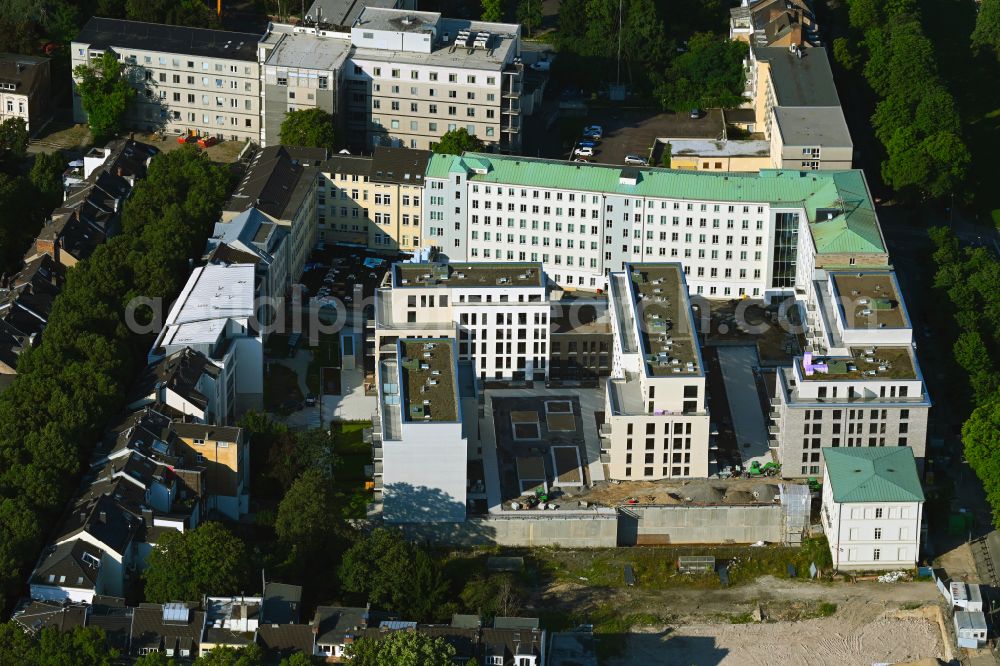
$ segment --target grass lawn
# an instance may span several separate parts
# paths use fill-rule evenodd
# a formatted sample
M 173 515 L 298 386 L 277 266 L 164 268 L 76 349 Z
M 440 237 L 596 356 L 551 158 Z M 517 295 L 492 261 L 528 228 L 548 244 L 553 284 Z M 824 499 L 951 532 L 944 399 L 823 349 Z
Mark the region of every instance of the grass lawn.
M 271 412 L 280 412 L 279 407 L 284 401 L 292 399 L 301 401 L 303 398 L 295 372 L 289 368 L 273 362 L 268 367 L 267 375 L 264 384 L 264 409 Z
M 366 506 L 371 500 L 371 492 L 365 489 L 365 466 L 372 464 L 371 446 L 363 441 L 363 430 L 371 425 L 370 422 L 352 422 L 334 423 L 330 426 L 334 429 L 336 440 L 335 448 L 336 460 L 334 474 L 334 491 L 336 508 L 342 519 L 361 518 L 366 517 Z
M 340 354 L 339 337 L 335 335 L 321 335 L 315 347 L 310 347 L 311 359 L 307 371 L 306 383 L 310 391 L 318 397 L 321 393 L 321 368 L 326 367 L 340 367 Z

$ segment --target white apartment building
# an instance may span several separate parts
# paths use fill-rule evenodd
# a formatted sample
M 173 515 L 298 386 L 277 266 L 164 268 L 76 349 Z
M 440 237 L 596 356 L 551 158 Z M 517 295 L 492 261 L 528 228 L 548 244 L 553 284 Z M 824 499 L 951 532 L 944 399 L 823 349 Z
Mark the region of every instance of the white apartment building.
M 931 401 L 912 347 L 912 326 L 893 271 L 816 271 L 805 303 L 807 331 L 805 355 L 794 360 L 793 366 L 778 369 L 771 407 L 770 444 L 779 454 L 785 476 L 819 476 L 821 447 L 908 447 L 922 469 L 925 455 L 928 417 Z
M 251 264 L 211 265 L 195 268 L 170 312 L 148 355 L 148 362 L 152 364 L 175 352 L 189 348 L 206 356 L 221 369 L 226 395 L 227 413 L 216 416 L 222 424 L 231 423 L 246 410 L 261 407 L 263 396 L 263 347 L 256 321 L 255 286 L 255 266 Z
M 136 102 L 130 105 L 126 122 L 130 127 L 143 130 L 217 137 L 224 140 L 259 141 L 261 112 L 260 69 L 257 59 L 258 34 L 163 25 L 115 19 L 92 17 L 71 44 L 71 64 L 73 68 L 99 57 L 106 51 L 114 52 L 122 64 L 131 66 L 129 78 L 138 91 Z M 74 84 L 73 106 L 75 122 L 86 122 L 86 116 Z
M 518 151 L 521 143 L 520 104 L 523 70 L 520 58 L 520 25 L 443 18 L 439 13 L 367 6 L 348 28 L 331 25 L 313 18 L 297 26 L 273 24 L 259 46 L 264 106 L 262 145 L 276 144 L 281 120 L 288 110 L 317 107 L 338 115 L 339 130 L 348 136 L 352 149 L 366 152 L 381 144 L 429 150 L 444 133 L 461 127 L 504 152 Z
M 913 569 L 919 557 L 920 535 L 924 497 L 911 450 L 905 446 L 891 448 L 823 449 L 825 483 L 822 492 L 821 519 L 828 540 L 835 569 L 878 570 Z
M 399 338 L 441 337 L 456 340 L 457 361 L 472 363 L 475 377 L 482 379 L 516 379 L 537 380 L 546 378 L 549 348 L 550 312 L 545 275 L 538 263 L 396 263 L 387 276 L 387 284 L 375 292 L 375 347 L 378 357 L 395 355 L 395 344 Z
M 461 378 L 455 341 L 449 338 L 404 338 L 395 341 L 396 354 L 382 358 L 378 363 L 379 411 L 373 426 L 376 498 L 381 500 L 384 521 L 391 523 L 462 522 L 466 516 L 467 469 L 469 457 L 469 437 L 477 432 L 477 413 L 471 370 L 467 363 Z
M 467 152 L 464 156 L 432 155 L 425 178 L 422 237 L 451 261 L 540 261 L 551 279 L 561 286 L 589 289 L 605 289 L 609 272 L 620 271 L 630 262 L 681 262 L 691 293 L 710 298 L 769 298 L 783 294 L 805 294 L 814 271 L 828 265 L 886 266 L 888 257 L 862 171 L 816 172 L 763 170 L 758 174 L 691 172 L 652 168 L 633 168 Z
M 625 271 L 610 273 L 609 292 L 614 347 L 611 377 L 606 384 L 606 420 L 601 429 L 602 453 L 610 457 L 610 478 L 617 480 L 650 480 L 663 478 L 706 477 L 709 473 L 709 414 L 707 409 L 705 373 L 682 267 L 679 263 L 650 264 L 626 264 Z

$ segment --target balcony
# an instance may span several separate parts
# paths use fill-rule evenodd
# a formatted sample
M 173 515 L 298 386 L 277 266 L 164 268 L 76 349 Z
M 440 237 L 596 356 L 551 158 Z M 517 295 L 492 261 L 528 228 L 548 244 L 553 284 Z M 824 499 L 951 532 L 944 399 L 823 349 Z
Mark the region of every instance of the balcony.
M 511 124 L 502 127 L 501 132 L 515 134 L 519 133 L 520 129 L 518 125 Z
M 377 446 L 373 446 L 372 453 L 374 461 L 379 462 L 383 460 L 383 448 L 379 445 L 375 445 Z M 381 442 L 378 443 L 381 444 Z
M 502 111 L 502 115 L 509 116 L 518 116 L 522 113 L 519 108 L 504 108 Z
M 612 433 L 612 428 L 610 423 L 606 422 L 601 424 L 599 428 L 599 435 L 602 437 L 610 437 Z
M 374 466 L 374 477 L 381 477 L 383 474 L 383 465 L 382 461 L 375 461 Z
M 775 425 L 772 425 L 768 427 L 768 431 L 770 435 L 776 435 L 774 436 L 780 435 L 780 427 Z
M 521 95 L 521 92 L 519 88 L 509 90 L 505 90 L 502 94 L 502 99 L 519 99 Z
M 778 398 L 772 398 L 770 401 L 770 405 L 774 407 L 779 407 L 782 403 L 782 401 Z

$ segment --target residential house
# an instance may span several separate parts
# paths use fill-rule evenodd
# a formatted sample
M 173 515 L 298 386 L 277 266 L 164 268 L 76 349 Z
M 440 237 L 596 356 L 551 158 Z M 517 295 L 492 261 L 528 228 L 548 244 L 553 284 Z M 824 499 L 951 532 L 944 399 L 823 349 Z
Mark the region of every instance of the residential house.
M 345 650 L 371 626 L 377 626 L 382 619 L 389 619 L 379 616 L 374 618 L 370 606 L 364 607 L 317 606 L 311 625 L 316 635 L 316 650 L 318 654 L 328 658 L 341 659 L 345 658 Z
M 315 637 L 312 626 L 305 624 L 261 624 L 257 630 L 255 639 L 264 652 L 265 660 L 269 663 L 276 663 L 298 652 L 311 656 L 315 654 Z
M 201 657 L 216 647 L 225 646 L 239 649 L 253 642 L 259 623 L 262 597 L 209 597 L 205 598 L 202 606 L 207 614 L 207 619 L 205 633 L 200 644 Z
M 730 9 L 730 40 L 737 40 L 758 46 L 787 47 L 794 44 L 802 47 L 819 46 L 821 42 L 815 17 L 806 0 L 742 0 L 740 6 Z
M 130 641 L 129 655 L 134 658 L 155 652 L 161 652 L 169 658 L 192 660 L 199 655 L 199 648 L 206 625 L 206 612 L 197 609 L 198 604 L 174 603 L 159 604 L 143 603 L 134 609 Z
M 218 416 L 220 423 L 230 423 L 247 410 L 261 407 L 263 395 L 263 347 L 256 317 L 255 288 L 255 266 L 251 264 L 211 265 L 195 268 L 167 316 L 163 328 L 153 344 L 148 356 L 148 363 L 157 363 L 167 356 L 188 347 L 203 354 L 222 369 L 221 380 L 225 387 L 227 412 Z
M 821 521 L 829 543 L 834 569 L 886 570 L 912 569 L 918 561 L 920 549 L 920 535 L 925 495 L 922 490 L 912 450 L 907 447 L 884 447 L 822 448 L 825 481 L 822 492 Z
M 61 632 L 66 631 L 71 631 L 76 628 L 86 626 L 89 606 L 84 603 L 43 601 L 32 599 L 23 602 L 13 613 L 11 620 L 17 623 L 29 635 L 36 636 L 44 629 L 54 629 Z
M 273 582 L 265 582 L 260 618 L 260 624 L 294 624 L 299 622 L 302 596 L 302 586 Z
M 546 632 L 541 627 L 538 618 L 502 617 L 495 617 L 492 628 L 482 628 L 481 638 L 484 666 L 544 666 L 546 650 Z
M 72 42 L 70 51 L 72 68 L 91 62 L 109 51 L 127 68 L 127 76 L 137 92 L 125 118 L 125 125 L 133 129 L 215 137 L 221 140 L 258 141 L 260 133 L 260 70 L 257 60 L 258 34 L 92 17 Z M 87 120 L 74 76 L 73 105 L 75 122 L 82 123 Z
M 251 159 L 243 179 L 230 199 L 223 207 L 221 222 L 230 222 L 252 206 L 272 221 L 288 229 L 290 241 L 289 256 L 289 274 L 292 282 L 298 281 L 303 271 L 306 261 L 316 242 L 317 237 L 316 214 L 316 189 L 319 176 L 319 166 L 326 157 L 326 150 L 318 148 L 304 148 L 276 145 L 258 151 Z
M 275 223 L 263 213 L 252 207 L 227 222 L 216 224 L 213 235 L 207 242 L 204 257 L 206 262 L 226 265 L 237 264 L 255 264 L 258 283 L 258 296 L 269 311 L 258 316 L 266 333 L 275 313 L 281 314 L 283 310 L 278 299 L 283 298 L 290 287 L 288 229 Z
M 204 485 L 203 496 L 206 511 L 217 511 L 232 520 L 237 521 L 249 511 L 250 454 L 248 441 L 242 428 L 218 426 L 194 423 L 173 422 L 170 427 L 176 438 L 177 445 L 176 452 L 190 463 L 204 467 Z
M 223 369 L 202 352 L 184 347 L 147 366 L 139 380 L 129 394 L 127 408 L 133 410 L 152 405 L 155 409 L 175 418 L 214 424 L 221 423 L 229 412 L 226 387 L 224 383 Z
M 96 595 L 102 595 L 107 587 L 115 582 L 103 569 L 102 563 L 104 554 L 100 547 L 81 539 L 74 539 L 60 544 L 47 547 L 29 580 L 31 598 L 40 601 L 60 603 L 90 603 Z
M 553 633 L 549 639 L 549 648 L 546 660 L 547 666 L 598 666 L 596 643 L 592 631 L 579 628 L 573 631 Z
M 125 600 L 120 597 L 94 596 L 87 617 L 87 626 L 99 627 L 104 633 L 108 644 L 124 655 L 129 654 L 129 645 L 131 634 L 134 608 L 125 605 Z
M 63 267 L 55 263 L 51 256 L 36 256 L 26 263 L 20 272 L 8 280 L 0 281 L 0 375 L 16 375 L 17 362 L 21 354 L 39 343 L 41 334 L 47 323 L 55 298 L 59 294 L 64 277 Z
M 36 133 L 42 128 L 49 112 L 51 97 L 51 76 L 50 59 L 44 57 L 6 53 L 1 53 L 0 58 L 0 122 L 13 118 L 22 118 L 29 133 Z

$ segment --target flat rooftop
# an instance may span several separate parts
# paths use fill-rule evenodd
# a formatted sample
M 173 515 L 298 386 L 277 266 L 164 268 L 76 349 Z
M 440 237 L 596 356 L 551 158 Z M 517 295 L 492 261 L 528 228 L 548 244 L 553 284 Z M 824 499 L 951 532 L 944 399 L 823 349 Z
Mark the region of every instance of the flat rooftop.
M 456 383 L 452 341 L 445 339 L 405 339 L 400 341 L 402 382 L 405 392 L 403 398 L 403 422 L 453 422 L 458 420 Z
M 360 14 L 367 8 L 375 7 L 390 8 L 394 7 L 397 0 L 315 0 L 305 14 L 314 18 L 313 19 L 340 26 L 351 26 Z
M 627 266 L 638 324 L 641 350 L 645 357 L 647 375 L 660 377 L 678 374 L 701 374 L 703 369 L 699 365 L 699 357 L 693 322 L 690 316 L 688 295 L 679 264 L 632 264 Z
M 286 35 L 272 51 L 264 64 L 270 66 L 329 71 L 339 70 L 350 53 L 351 45 L 347 40 L 315 36 L 311 34 L 293 33 Z
M 248 318 L 254 316 L 255 268 L 253 264 L 223 265 L 211 264 L 195 268 L 167 317 L 162 341 L 163 345 L 194 344 L 214 344 L 224 330 L 229 319 Z
M 854 146 L 842 109 L 838 106 L 824 107 L 815 106 L 805 107 L 779 107 L 774 108 L 775 117 L 785 146 L 821 146 L 825 148 L 849 148 Z
M 878 346 L 849 348 L 850 357 L 841 357 L 813 356 L 812 361 L 813 368 L 818 364 L 827 366 L 826 372 L 816 368 L 812 375 L 806 375 L 805 366 L 801 368 L 803 381 L 865 380 L 882 381 L 889 379 L 898 379 L 913 380 L 918 378 L 910 350 L 907 346 Z M 795 361 L 804 365 L 804 360 L 800 358 Z
M 756 58 L 769 63 L 776 96 L 777 106 L 815 106 L 840 107 L 840 102 L 826 50 L 822 47 L 799 49 L 798 53 L 791 53 L 787 47 L 754 47 L 752 49 Z
M 703 156 L 710 157 L 714 156 L 749 157 L 767 157 L 770 153 L 770 142 L 766 140 L 733 140 L 725 141 L 694 139 L 670 139 L 672 156 Z
M 397 263 L 393 265 L 393 287 L 506 287 L 544 287 L 544 281 L 541 263 L 501 263 L 477 262 L 475 263 Z
M 550 312 L 550 334 L 601 335 L 610 335 L 612 331 L 610 317 L 610 310 L 606 300 L 595 301 L 571 300 L 567 302 L 558 301 L 553 303 Z
M 250 61 L 257 61 L 257 44 L 263 35 L 257 34 L 159 24 L 108 18 L 91 17 L 72 42 L 86 44 L 92 49 L 124 48 L 177 54 L 184 56 L 195 56 Z
M 837 272 L 832 274 L 835 297 L 844 317 L 846 326 L 851 329 L 884 328 L 910 328 L 910 323 L 898 291 L 894 275 L 890 272 L 852 273 Z

